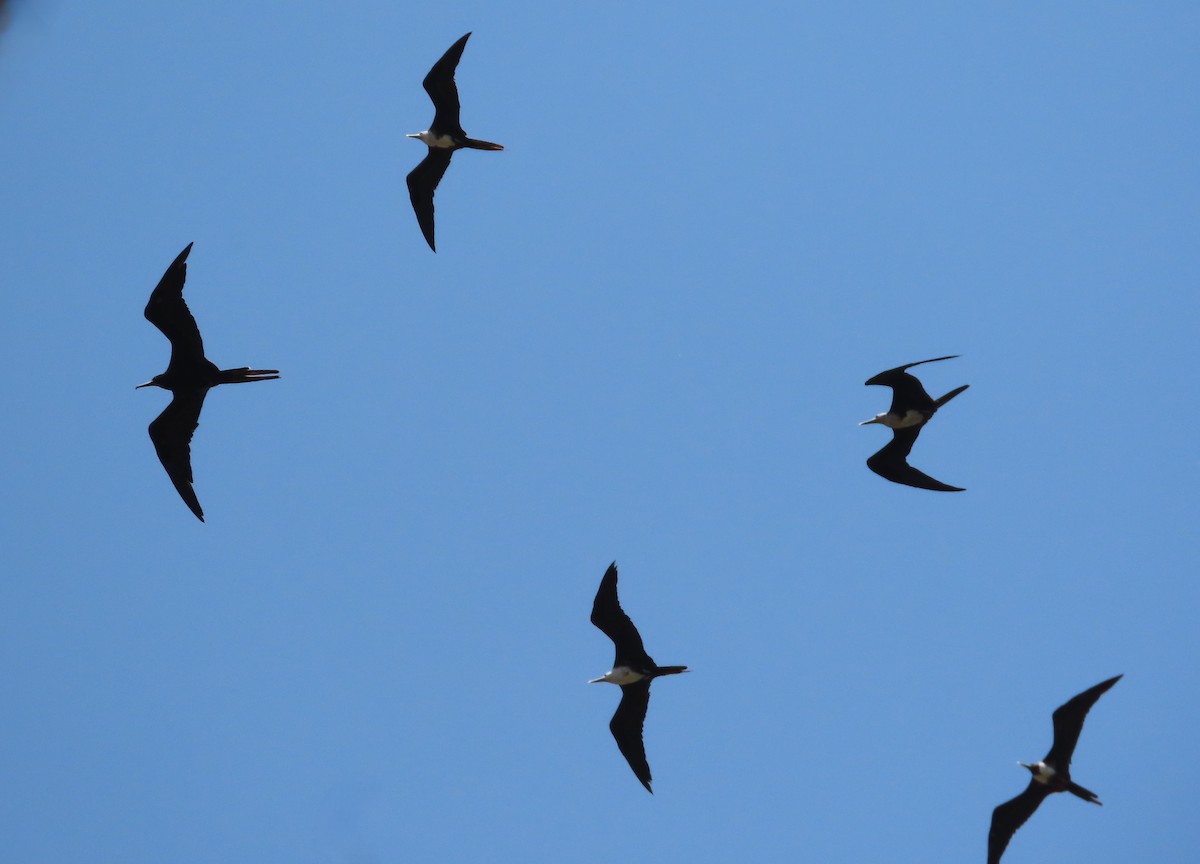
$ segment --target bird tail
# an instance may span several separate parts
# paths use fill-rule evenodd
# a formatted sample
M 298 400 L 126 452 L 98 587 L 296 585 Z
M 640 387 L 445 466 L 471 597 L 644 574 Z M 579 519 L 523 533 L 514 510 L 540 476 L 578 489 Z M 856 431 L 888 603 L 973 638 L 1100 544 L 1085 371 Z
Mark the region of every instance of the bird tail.
M 688 667 L 684 666 L 667 666 L 665 667 L 658 667 L 655 671 L 655 677 L 666 675 L 683 673 L 689 671 Z
M 461 143 L 461 147 L 484 150 L 499 151 L 505 150 L 502 145 L 486 141 L 468 138 L 464 138 Z
M 276 379 L 280 377 L 277 370 L 252 370 L 248 366 L 234 369 L 220 370 L 221 383 L 245 383 L 249 382 Z
M 968 389 L 969 385 L 963 385 L 949 392 L 935 401 L 935 410 L 940 407 L 967 389 Z
M 1098 805 L 1102 805 L 1096 794 L 1073 782 L 1070 782 L 1066 790 L 1086 801 Z

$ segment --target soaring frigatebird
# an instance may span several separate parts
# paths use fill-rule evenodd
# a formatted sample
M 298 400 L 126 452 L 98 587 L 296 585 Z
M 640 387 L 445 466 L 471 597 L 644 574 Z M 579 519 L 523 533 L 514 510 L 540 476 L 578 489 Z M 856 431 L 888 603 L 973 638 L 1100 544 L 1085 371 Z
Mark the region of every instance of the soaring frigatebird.
M 171 404 L 149 425 L 149 433 L 161 462 L 182 499 L 202 523 L 204 515 L 192 486 L 193 480 L 190 457 L 190 444 L 208 390 L 216 385 L 275 379 L 279 377 L 278 370 L 253 370 L 248 367 L 222 370 L 205 358 L 202 340 L 196 323 L 182 296 L 186 273 L 186 260 L 192 247 L 190 242 L 171 264 L 152 293 L 144 312 L 145 317 L 167 337 L 173 347 L 167 371 L 137 387 L 157 386 L 173 392 Z
M 469 138 L 460 126 L 460 103 L 454 75 L 467 41 L 472 33 L 468 32 L 451 46 L 434 65 L 424 79 L 423 84 L 435 107 L 435 117 L 429 129 L 406 137 L 419 139 L 429 147 L 427 156 L 407 177 L 410 199 L 421 230 L 431 249 L 436 252 L 434 234 L 434 193 L 449 165 L 454 150 L 466 148 L 498 151 L 504 149 L 502 145 Z
M 634 773 L 647 790 L 652 793 L 650 769 L 645 754 L 643 739 L 643 726 L 648 707 L 651 681 L 656 677 L 687 672 L 687 666 L 658 666 L 645 650 L 638 631 L 619 604 L 617 589 L 618 572 L 615 560 L 604 574 L 594 601 L 591 622 L 611 639 L 615 646 L 615 657 L 612 670 L 587 683 L 611 683 L 621 686 L 622 696 L 609 728 L 621 751 Z
M 917 378 L 904 371 L 913 366 L 954 358 L 960 355 L 951 355 L 912 363 L 882 372 L 866 381 L 864 385 L 881 385 L 893 388 L 893 400 L 890 410 L 858 425 L 881 424 L 893 429 L 893 440 L 867 460 L 867 465 L 873 472 L 895 483 L 937 491 L 965 491 L 961 488 L 941 483 L 908 464 L 907 459 L 922 428 L 940 407 L 965 390 L 969 385 L 958 387 L 936 400 L 930 397 Z
M 1054 793 L 1069 792 L 1091 803 L 1101 805 L 1096 794 L 1072 782 L 1070 775 L 1070 762 L 1086 717 L 1093 704 L 1123 676 L 1119 675 L 1100 683 L 1074 697 L 1054 711 L 1052 716 L 1054 734 L 1052 747 L 1043 760 L 1036 764 L 1017 763 L 1031 772 L 1032 778 L 1028 787 L 1019 795 L 994 809 L 988 839 L 988 864 L 998 864 L 1013 835 L 1030 817 L 1046 797 Z

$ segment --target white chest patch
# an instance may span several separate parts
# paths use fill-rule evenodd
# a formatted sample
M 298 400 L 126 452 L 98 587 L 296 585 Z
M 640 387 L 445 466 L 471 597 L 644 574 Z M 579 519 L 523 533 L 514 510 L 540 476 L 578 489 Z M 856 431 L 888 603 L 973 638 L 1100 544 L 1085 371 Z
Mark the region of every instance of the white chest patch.
M 645 676 L 625 666 L 619 666 L 604 675 L 604 679 L 608 682 L 623 686 L 629 684 L 642 680 Z
M 903 417 L 894 419 L 894 415 L 889 415 L 893 421 L 886 424 L 893 429 L 899 429 L 908 428 L 925 422 L 925 416 L 920 412 L 909 409 Z
M 451 136 L 447 135 L 438 136 L 427 130 L 419 133 L 417 137 L 424 143 L 431 147 L 442 148 L 442 149 L 453 148 L 455 145 Z
M 1051 767 L 1043 762 L 1037 765 L 1038 772 L 1032 776 L 1036 781 L 1046 785 L 1055 777 L 1057 772 Z

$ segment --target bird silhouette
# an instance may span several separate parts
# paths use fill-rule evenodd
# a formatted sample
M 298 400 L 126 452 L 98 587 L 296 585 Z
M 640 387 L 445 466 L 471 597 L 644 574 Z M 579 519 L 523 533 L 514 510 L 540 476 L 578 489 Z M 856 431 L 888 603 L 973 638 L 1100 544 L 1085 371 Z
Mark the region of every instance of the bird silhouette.
M 204 516 L 193 487 L 190 445 L 208 389 L 218 385 L 275 379 L 279 377 L 278 370 L 254 370 L 247 367 L 222 370 L 205 358 L 202 340 L 196 323 L 182 296 L 186 275 L 186 261 L 193 244 L 189 243 L 170 265 L 151 295 L 143 314 L 167 337 L 172 347 L 168 369 L 137 388 L 156 386 L 173 392 L 171 404 L 149 425 L 149 434 L 161 463 L 182 499 L 201 522 Z
M 1074 697 L 1054 711 L 1052 717 L 1054 734 L 1052 747 L 1043 760 L 1037 764 L 1017 763 L 1030 771 L 1033 777 L 1023 793 L 994 808 L 988 840 L 988 864 L 998 864 L 1013 835 L 1033 814 L 1045 798 L 1054 793 L 1069 792 L 1090 803 L 1101 804 L 1096 794 L 1073 782 L 1070 775 L 1070 763 L 1087 714 L 1096 701 L 1123 676 L 1119 675 L 1100 683 Z
M 612 683 L 621 687 L 622 698 L 610 722 L 610 731 L 633 772 L 647 790 L 653 794 L 651 773 L 645 753 L 643 739 L 644 720 L 648 709 L 650 685 L 653 678 L 690 671 L 686 666 L 658 666 L 645 650 L 639 632 L 619 604 L 617 590 L 618 572 L 615 560 L 604 574 L 594 601 L 591 622 L 614 642 L 615 656 L 612 670 L 587 683 Z
M 405 136 L 420 140 L 430 148 L 425 158 L 406 178 L 411 202 L 421 230 L 431 250 L 436 252 L 434 232 L 434 193 L 449 165 L 454 151 L 462 148 L 499 151 L 505 149 L 501 145 L 468 137 L 460 125 L 460 104 L 455 79 L 455 71 L 471 32 L 468 32 L 451 46 L 434 65 L 424 79 L 423 84 L 435 107 L 435 116 L 429 130 Z
M 936 400 L 930 397 L 917 378 L 905 371 L 913 366 L 950 359 L 960 355 L 952 355 L 911 363 L 882 372 L 867 380 L 864 384 L 887 386 L 893 388 L 893 400 L 889 411 L 863 422 L 858 425 L 881 424 L 893 430 L 893 440 L 867 459 L 867 466 L 875 473 L 895 483 L 937 491 L 966 491 L 938 481 L 908 464 L 907 459 L 921 430 L 941 406 L 968 388 L 966 384 L 953 390 Z

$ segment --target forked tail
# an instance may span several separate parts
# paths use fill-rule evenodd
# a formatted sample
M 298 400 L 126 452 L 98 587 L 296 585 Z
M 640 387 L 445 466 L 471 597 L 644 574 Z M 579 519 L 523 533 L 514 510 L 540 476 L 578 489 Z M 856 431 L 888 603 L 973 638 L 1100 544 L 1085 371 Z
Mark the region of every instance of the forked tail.
M 462 146 L 468 148 L 484 150 L 499 151 L 505 150 L 502 145 L 490 142 L 468 138 L 462 139 Z
M 967 389 L 968 389 L 969 385 L 963 385 L 949 392 L 935 401 L 935 410 L 940 407 Z
M 221 383 L 245 383 L 249 382 L 276 379 L 280 377 L 278 370 L 252 370 L 248 366 L 234 369 L 220 370 Z
M 1070 782 L 1066 790 L 1086 801 L 1099 805 L 1102 805 L 1096 794 L 1073 782 Z

